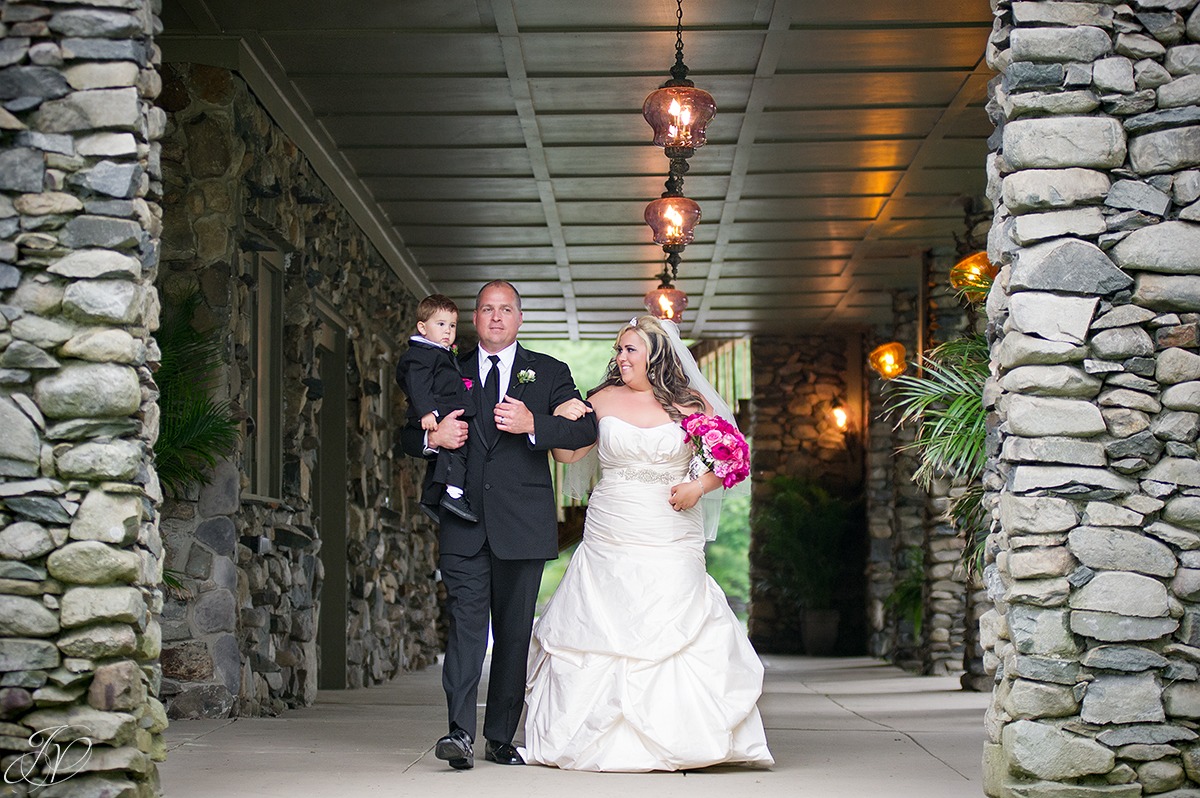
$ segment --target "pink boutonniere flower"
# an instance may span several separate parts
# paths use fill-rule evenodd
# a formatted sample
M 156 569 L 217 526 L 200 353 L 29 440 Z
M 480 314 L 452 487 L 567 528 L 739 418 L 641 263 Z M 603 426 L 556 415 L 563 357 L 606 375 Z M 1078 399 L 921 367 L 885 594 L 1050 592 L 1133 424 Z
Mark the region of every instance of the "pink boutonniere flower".
M 463 377 L 462 380 L 464 386 L 467 391 L 471 390 L 473 386 L 473 381 L 469 378 Z

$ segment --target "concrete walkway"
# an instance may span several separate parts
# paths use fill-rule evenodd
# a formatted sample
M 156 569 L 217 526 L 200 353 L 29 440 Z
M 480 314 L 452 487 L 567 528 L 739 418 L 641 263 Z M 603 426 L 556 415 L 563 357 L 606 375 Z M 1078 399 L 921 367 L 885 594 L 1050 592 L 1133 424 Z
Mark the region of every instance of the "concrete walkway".
M 454 772 L 432 755 L 432 745 L 446 726 L 439 667 L 402 677 L 385 686 L 355 691 L 322 691 L 314 706 L 269 719 L 174 721 L 166 734 L 170 755 L 160 771 L 167 798 L 349 796 L 435 798 L 475 795 L 503 798 L 549 795 L 573 798 L 739 798 L 743 796 L 784 797 L 975 798 L 981 795 L 982 722 L 988 696 L 961 692 L 953 677 L 915 677 L 868 658 L 822 659 L 765 657 L 767 673 L 761 708 L 776 766 L 770 771 L 723 767 L 685 773 L 605 774 L 560 771 L 543 767 L 502 767 L 479 759 L 473 771 Z

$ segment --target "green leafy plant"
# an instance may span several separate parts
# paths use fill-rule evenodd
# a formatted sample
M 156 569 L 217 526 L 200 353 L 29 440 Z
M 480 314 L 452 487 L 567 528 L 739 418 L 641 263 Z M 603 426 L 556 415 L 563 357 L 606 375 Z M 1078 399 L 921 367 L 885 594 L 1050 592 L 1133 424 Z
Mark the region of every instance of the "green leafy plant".
M 893 590 L 884 600 L 885 607 L 896 612 L 898 616 L 909 621 L 913 628 L 914 636 L 920 637 L 923 621 L 924 604 L 923 600 L 924 578 L 924 552 L 919 546 L 909 546 L 904 552 L 904 576 L 895 586 Z
M 192 323 L 201 298 L 193 292 L 170 301 L 165 296 L 160 327 L 155 337 L 162 355 L 155 377 L 159 390 L 160 430 L 154 449 L 157 472 L 165 493 L 178 496 L 191 485 L 204 484 L 208 479 L 208 470 L 216 465 L 218 458 L 230 452 L 238 441 L 238 424 L 227 401 L 217 401 L 212 396 L 213 382 L 222 363 L 222 341 L 218 333 L 197 331 Z
M 176 598 L 183 599 L 192 597 L 192 592 L 182 581 L 183 575 L 179 572 L 172 569 L 164 568 L 162 578 L 164 586 L 166 587 L 167 593 Z
M 981 481 L 986 463 L 986 413 L 983 404 L 983 389 L 989 374 L 989 354 L 986 339 L 982 334 L 971 334 L 939 345 L 923 357 L 924 376 L 903 375 L 893 380 L 888 399 L 889 411 L 897 414 L 897 426 L 913 422 L 916 426 L 916 440 L 902 448 L 914 450 L 922 461 L 912 478 L 928 490 L 937 475 L 948 475 L 966 482 L 967 489 L 950 503 L 949 513 L 968 542 L 964 555 L 972 568 L 978 567 L 986 530 L 986 515 L 982 506 L 983 487 Z
M 833 495 L 814 481 L 781 474 L 770 481 L 772 492 L 757 521 L 763 533 L 763 554 L 770 563 L 769 583 L 786 599 L 794 602 L 803 609 L 828 609 L 833 607 L 834 593 L 842 567 L 842 543 L 848 531 L 853 511 L 853 502 Z

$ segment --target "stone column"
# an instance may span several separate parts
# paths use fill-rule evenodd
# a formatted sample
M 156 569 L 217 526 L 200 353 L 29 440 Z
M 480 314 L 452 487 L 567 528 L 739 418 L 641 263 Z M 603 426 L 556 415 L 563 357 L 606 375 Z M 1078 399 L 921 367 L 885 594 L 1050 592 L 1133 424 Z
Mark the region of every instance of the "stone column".
M 1003 268 L 988 303 L 997 389 L 987 394 L 1000 418 L 998 529 L 992 536 L 987 588 L 997 607 L 981 623 L 997 681 L 987 719 L 985 790 L 989 796 L 1188 796 L 1200 794 L 1200 680 L 1200 467 L 1196 446 L 1200 420 L 1200 357 L 1197 353 L 1200 286 L 1200 19 L 1195 0 L 1146 0 L 1131 3 L 999 2 L 987 59 L 1002 76 L 994 84 L 990 109 L 1000 128 L 989 164 L 989 195 L 997 207 L 988 252 Z
M 156 761 L 163 759 L 166 716 L 158 700 L 160 631 L 152 616 L 161 606 L 161 550 L 157 514 L 160 493 L 150 454 L 157 431 L 156 393 L 151 367 L 158 355 L 151 334 L 157 325 L 158 303 L 153 288 L 160 228 L 158 146 L 165 115 L 151 104 L 160 87 L 153 35 L 159 24 L 151 0 L 28 3 L 11 0 L 0 7 L 0 495 L 0 746 L 5 773 L 35 732 L 63 726 L 57 739 L 84 738 L 92 756 L 80 767 L 75 756 L 38 795 L 157 795 Z M 18 780 L 10 794 L 25 794 L 32 785 Z

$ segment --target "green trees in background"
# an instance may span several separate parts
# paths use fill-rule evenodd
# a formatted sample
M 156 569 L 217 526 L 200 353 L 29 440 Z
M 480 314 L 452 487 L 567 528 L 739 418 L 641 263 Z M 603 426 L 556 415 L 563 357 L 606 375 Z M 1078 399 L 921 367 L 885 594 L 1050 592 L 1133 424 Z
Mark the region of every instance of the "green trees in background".
M 731 605 L 739 617 L 745 618 L 750 595 L 749 566 L 750 525 L 749 518 L 751 498 L 748 494 L 724 498 L 717 538 L 706 547 L 707 570 L 729 599 Z
M 587 392 L 600 383 L 614 353 L 612 341 L 596 340 L 582 341 L 551 341 L 534 343 L 534 348 L 561 360 L 569 366 L 572 376 L 581 395 L 586 396 Z

